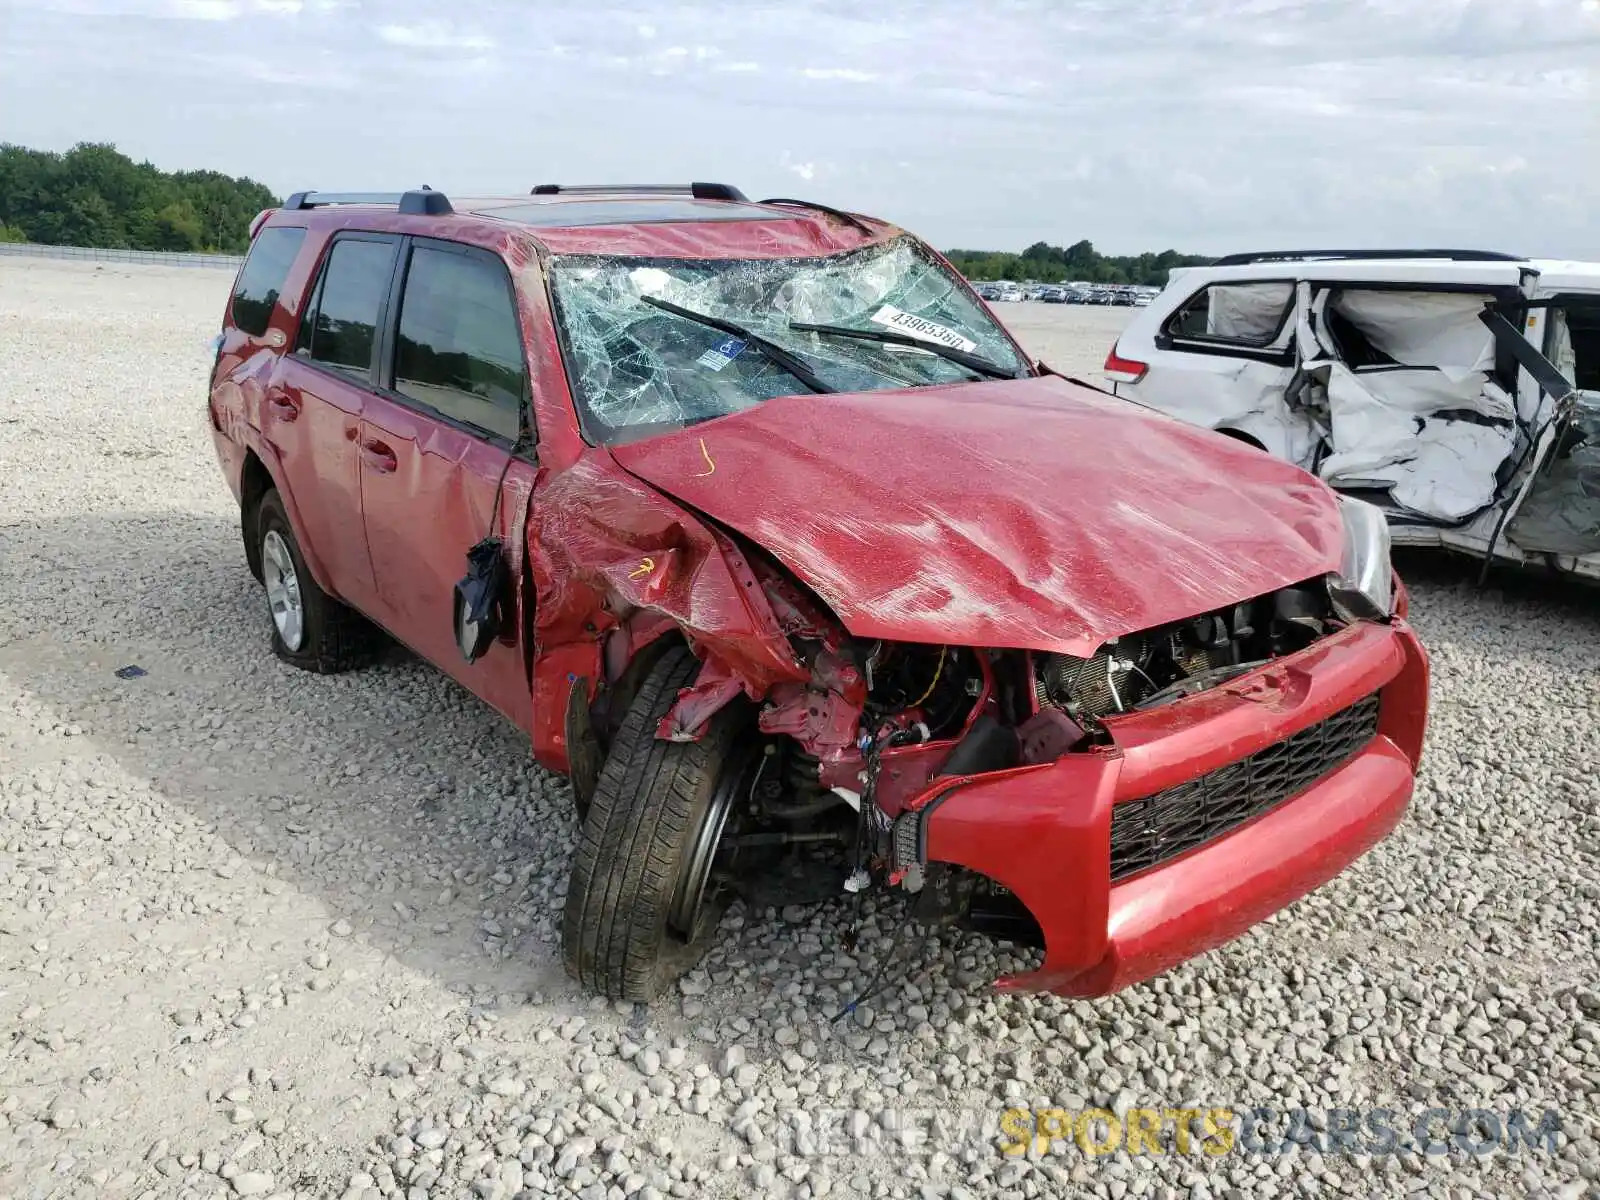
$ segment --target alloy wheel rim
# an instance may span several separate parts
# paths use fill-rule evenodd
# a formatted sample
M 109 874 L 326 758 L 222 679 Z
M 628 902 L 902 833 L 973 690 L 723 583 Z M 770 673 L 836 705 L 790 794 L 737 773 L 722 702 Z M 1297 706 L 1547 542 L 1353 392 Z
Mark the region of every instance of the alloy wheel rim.
M 759 756 L 756 752 L 736 753 L 727 763 L 717 782 L 703 818 L 693 832 L 669 913 L 669 925 L 687 940 L 696 935 L 721 840 L 738 799 L 748 791 Z
M 269 606 L 275 627 L 284 646 L 291 652 L 299 650 L 304 636 L 304 613 L 298 577 L 288 545 L 276 529 L 267 531 L 262 544 L 263 571 Z

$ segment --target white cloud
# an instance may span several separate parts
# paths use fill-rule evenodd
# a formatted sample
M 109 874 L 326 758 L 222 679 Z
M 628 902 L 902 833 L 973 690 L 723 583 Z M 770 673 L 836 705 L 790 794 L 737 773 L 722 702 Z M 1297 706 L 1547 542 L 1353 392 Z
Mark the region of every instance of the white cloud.
M 265 84 L 284 88 L 347 91 L 357 87 L 361 80 L 349 70 L 330 62 L 324 55 L 283 63 L 246 57 L 233 57 L 219 61 L 219 66 L 246 79 Z
M 183 18 L 199 20 L 218 21 L 233 20 L 241 14 L 240 6 L 232 0 L 175 0 L 172 6 L 173 15 Z
M 800 72 L 804 77 L 812 80 L 863 83 L 873 82 L 880 77 L 874 72 L 851 68 L 821 68 L 807 67 Z
M 810 161 L 798 162 L 793 159 L 788 151 L 784 151 L 780 159 L 779 165 L 802 180 L 808 182 L 813 180 L 817 173 L 816 163 Z
M 17 7 L 65 15 L 92 17 L 126 17 L 152 19 L 166 18 L 204 22 L 225 22 L 252 15 L 296 16 L 305 8 L 303 0 L 17 0 Z
M 495 40 L 485 35 L 461 30 L 444 21 L 428 20 L 412 24 L 390 24 L 379 27 L 379 37 L 388 43 L 409 48 L 457 51 L 483 51 L 495 48 Z

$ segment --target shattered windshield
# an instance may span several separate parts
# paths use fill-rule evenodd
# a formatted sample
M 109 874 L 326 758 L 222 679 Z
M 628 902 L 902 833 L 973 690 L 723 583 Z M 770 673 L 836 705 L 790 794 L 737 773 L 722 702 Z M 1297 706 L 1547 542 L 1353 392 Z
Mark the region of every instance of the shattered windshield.
M 1028 365 L 1002 330 L 959 281 L 907 238 L 847 254 L 806 259 L 716 260 L 653 259 L 606 256 L 556 256 L 551 267 L 552 288 L 571 384 L 586 435 L 598 442 L 626 441 L 726 415 L 775 397 L 818 391 L 867 391 L 943 384 L 1025 374 Z

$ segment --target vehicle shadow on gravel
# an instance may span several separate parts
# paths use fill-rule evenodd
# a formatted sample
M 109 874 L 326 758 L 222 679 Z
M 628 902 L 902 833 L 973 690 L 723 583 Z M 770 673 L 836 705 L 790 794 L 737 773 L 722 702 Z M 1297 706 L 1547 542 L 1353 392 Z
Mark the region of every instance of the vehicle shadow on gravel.
M 525 736 L 448 678 L 397 646 L 369 668 L 333 677 L 299 672 L 272 657 L 263 595 L 246 568 L 235 522 L 224 517 L 178 512 L 27 523 L 0 528 L 0 579 L 33 581 L 25 592 L 9 586 L 0 638 L 0 669 L 164 799 L 181 806 L 247 858 L 327 905 L 329 925 L 342 922 L 375 949 L 464 993 L 585 1005 L 559 964 L 559 926 L 576 831 L 568 785 L 532 764 Z M 859 994 L 889 951 L 905 906 L 893 897 L 868 901 L 860 912 L 842 900 L 777 912 L 733 909 L 704 963 L 652 1018 L 681 1010 L 692 1021 L 819 1025 Z M 895 960 L 894 995 L 915 1004 L 933 999 L 936 1021 L 989 994 L 983 985 L 1000 972 L 1024 969 L 1031 955 L 951 930 L 901 938 Z M 867 1007 L 840 1028 L 840 1041 L 859 1049 L 897 1034 Z M 131 664 L 146 674 L 123 680 L 114 672 Z M 928 1020 L 916 1008 L 902 1035 Z
M 576 830 L 567 785 L 532 764 L 525 736 L 451 680 L 397 647 L 365 671 L 322 677 L 294 670 L 271 656 L 262 594 L 246 568 L 232 517 L 170 512 L 13 524 L 0 531 L 0 669 L 137 779 L 223 837 L 236 852 L 326 905 L 329 927 L 339 922 L 377 951 L 478 1001 L 527 997 L 570 1011 L 589 1005 L 560 969 L 558 928 Z M 677 1019 L 739 1037 L 754 1032 L 802 1049 L 813 1036 L 883 1061 L 953 1021 L 987 1021 L 995 1015 L 988 980 L 1025 967 L 1032 956 L 973 934 L 922 931 L 900 939 L 886 993 L 835 1026 L 828 1021 L 874 980 L 905 913 L 899 898 L 868 900 L 860 913 L 842 899 L 779 913 L 735 910 L 681 994 L 651 1007 L 650 1020 Z M 1585 630 L 1600 621 L 1590 588 L 1515 577 L 1493 582 L 1484 607 L 1501 619 Z M 1472 589 L 1476 566 L 1444 556 L 1418 554 L 1399 559 L 1403 576 L 1430 589 Z M 1117 1020 L 1124 1007 L 1049 1000 L 1038 1013 L 1090 1029 Z M 148 673 L 124 681 L 114 671 L 129 664 Z M 1413 615 L 1425 625 L 1431 608 L 1424 599 Z
M 0 668 L 134 776 L 225 838 L 241 854 L 315 896 L 371 944 L 405 963 L 466 986 L 523 992 L 565 985 L 553 948 L 573 831 L 566 788 L 530 764 L 526 739 L 475 698 L 397 646 L 365 670 L 333 677 L 298 672 L 272 657 L 261 591 L 247 572 L 235 522 L 186 512 L 17 524 L 0 531 L 0 579 L 33 581 L 27 591 L 6 588 L 9 637 L 0 637 Z M 126 665 L 146 673 L 127 680 L 114 673 Z

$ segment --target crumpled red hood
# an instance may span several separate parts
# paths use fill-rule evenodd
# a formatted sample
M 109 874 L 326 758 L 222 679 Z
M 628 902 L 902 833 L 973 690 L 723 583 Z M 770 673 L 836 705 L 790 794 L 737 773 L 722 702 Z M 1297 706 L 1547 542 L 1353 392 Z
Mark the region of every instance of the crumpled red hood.
M 1291 465 L 1238 443 L 1057 377 L 911 390 L 779 398 L 683 431 L 613 449 L 627 470 L 764 546 L 826 601 L 850 632 L 860 637 L 1090 654 L 1108 639 L 1199 614 L 1338 569 L 1343 533 L 1334 497 L 1325 486 Z

